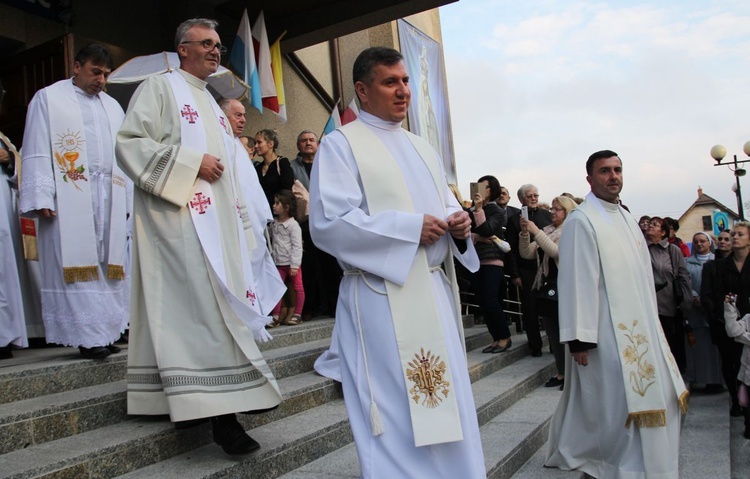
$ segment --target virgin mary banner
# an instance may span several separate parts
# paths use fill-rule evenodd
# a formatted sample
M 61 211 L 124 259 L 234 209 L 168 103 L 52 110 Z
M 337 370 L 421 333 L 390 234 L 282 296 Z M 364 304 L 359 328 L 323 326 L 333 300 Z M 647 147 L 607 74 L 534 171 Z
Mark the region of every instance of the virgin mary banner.
M 404 20 L 398 20 L 398 28 L 401 52 L 404 57 L 405 66 L 410 78 L 411 98 L 408 114 L 410 131 L 428 141 L 441 156 L 449 183 L 456 183 L 456 176 L 452 136 L 443 58 L 440 44 Z

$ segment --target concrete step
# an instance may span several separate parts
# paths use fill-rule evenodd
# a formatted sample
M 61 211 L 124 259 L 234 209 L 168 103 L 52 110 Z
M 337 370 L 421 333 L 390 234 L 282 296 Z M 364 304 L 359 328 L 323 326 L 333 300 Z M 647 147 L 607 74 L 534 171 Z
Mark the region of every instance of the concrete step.
M 542 358 L 527 358 L 477 382 L 472 387 L 476 403 L 487 471 L 490 478 L 508 478 L 507 472 L 518 468 L 536 451 L 541 435 L 546 440 L 546 426 L 561 394 L 559 390 L 538 387 L 552 374 L 554 366 L 549 355 Z M 278 479 L 289 479 L 360 478 L 360 470 L 354 444 L 350 444 L 282 476 Z M 500 404 L 518 395 L 522 396 L 513 403 L 506 404 L 493 417 L 487 417 L 494 404 Z M 127 479 L 144 477 L 136 475 Z M 494 396 L 489 391 L 498 391 Z
M 125 379 L 127 359 L 127 344 L 122 352 L 97 361 L 82 359 L 77 348 L 65 348 L 59 347 L 21 350 L 14 352 L 14 358 L 2 361 L 0 365 L 0 405 L 7 403 L 113 382 Z M 324 341 L 330 337 L 334 319 L 328 318 L 308 322 L 295 326 L 282 326 L 271 331 L 274 339 L 266 343 L 261 343 L 260 347 L 266 357 L 272 351 L 296 346 L 313 341 Z M 281 371 L 286 368 L 282 364 Z
M 730 418 L 729 413 L 730 402 L 727 394 L 713 395 L 703 394 L 699 391 L 693 391 L 690 397 L 688 414 L 683 417 L 680 441 L 679 466 L 679 479 L 703 479 L 708 477 L 745 479 L 750 477 L 750 441 L 742 438 L 741 429 L 730 437 L 734 424 L 742 424 L 742 418 Z M 516 479 L 577 479 L 585 477 L 583 473 L 576 471 L 564 471 L 554 468 L 544 468 L 543 464 L 546 457 L 547 443 L 511 478 Z M 741 444 L 737 449 L 732 443 L 745 441 L 743 452 Z M 730 460 L 730 449 L 735 453 Z
M 0 472 L 0 477 L 32 477 L 62 469 L 80 472 L 81 468 L 92 471 L 92 477 L 113 477 L 108 467 L 117 467 L 117 474 L 191 450 L 211 442 L 208 426 L 201 426 L 188 430 L 176 431 L 170 423 L 162 418 L 137 418 L 76 435 L 69 429 L 61 431 L 60 435 L 68 437 L 11 452 L 2 456 L 2 461 L 17 464 L 18 468 Z M 241 416 L 241 420 L 247 429 L 255 429 L 288 419 L 292 415 L 305 413 L 312 408 L 317 408 L 341 397 L 340 387 L 335 382 L 308 371 L 278 380 L 286 399 L 279 408 L 269 414 Z M 498 355 L 482 354 L 478 350 L 469 353 L 472 376 L 478 378 L 526 356 L 525 338 L 517 337 L 513 340 L 519 345 L 509 352 Z M 272 350 L 269 355 L 282 354 L 273 361 L 294 361 L 322 348 L 318 340 L 306 344 Z M 474 341 L 483 345 L 487 342 L 486 331 L 483 327 L 467 331 L 467 342 Z M 25 426 L 33 431 L 35 421 L 40 420 L 32 415 L 35 408 L 17 414 L 24 418 L 18 427 Z M 68 454 L 47 456 L 45 452 L 51 443 Z M 105 466 L 97 458 L 111 455 L 116 465 Z M 113 442 L 101 441 L 99 437 L 116 438 Z M 41 462 L 33 460 L 35 456 L 50 459 Z M 28 444 L 18 440 L 15 448 Z M 64 413 L 60 412 L 59 418 L 65 418 Z M 8 429 L 14 423 L 8 421 Z M 286 348 L 287 354 L 279 353 Z M 11 406 L 2 405 L 1 410 Z
M 743 437 L 744 425 L 744 421 L 742 417 L 731 418 L 730 433 L 731 479 L 747 479 L 750 475 L 750 440 Z M 725 407 L 728 407 L 728 403 Z
M 105 383 L 0 405 L 0 454 L 81 433 L 100 427 L 117 423 L 128 419 L 126 409 L 126 385 L 124 379 L 110 383 Z M 246 424 L 253 427 L 293 414 L 341 396 L 340 388 L 332 381 L 311 372 L 314 360 L 328 345 L 328 339 L 272 349 L 265 353 L 268 361 L 278 378 L 285 400 L 281 407 L 272 413 L 256 416 Z M 509 358 L 496 355 L 491 358 L 478 357 L 471 362 L 472 377 L 479 378 L 509 363 Z M 469 348 L 484 346 L 490 339 L 483 326 L 467 330 L 466 343 Z M 70 374 L 67 364 L 60 374 Z M 513 357 L 519 357 L 520 349 Z

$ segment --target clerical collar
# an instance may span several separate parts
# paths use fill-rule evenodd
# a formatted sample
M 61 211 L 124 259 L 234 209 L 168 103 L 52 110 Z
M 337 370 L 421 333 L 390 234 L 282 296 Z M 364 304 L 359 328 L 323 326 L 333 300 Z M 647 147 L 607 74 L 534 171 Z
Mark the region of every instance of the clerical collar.
M 599 201 L 607 212 L 612 213 L 618 212 L 619 210 L 619 204 L 609 202 L 601 199 L 602 198 L 597 197 L 594 195 Z
M 384 130 L 393 131 L 400 130 L 402 122 L 393 122 L 385 120 L 369 113 L 363 110 L 360 111 L 359 119 L 372 126 Z
M 207 81 L 202 80 L 188 72 L 180 68 L 178 70 L 187 81 L 191 85 L 197 88 L 202 89 L 206 89 Z

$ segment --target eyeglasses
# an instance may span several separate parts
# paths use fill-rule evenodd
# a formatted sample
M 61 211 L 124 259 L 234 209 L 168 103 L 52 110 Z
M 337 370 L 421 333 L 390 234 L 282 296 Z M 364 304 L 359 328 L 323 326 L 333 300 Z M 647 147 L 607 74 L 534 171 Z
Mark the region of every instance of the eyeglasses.
M 538 194 L 530 194 L 525 196 L 526 199 L 534 199 L 539 198 L 540 195 Z
M 220 55 L 226 54 L 227 48 L 220 43 L 215 43 L 209 39 L 204 40 L 186 41 L 181 42 L 181 44 L 185 44 L 196 43 L 200 44 L 206 51 L 211 51 L 215 48 L 217 48 Z

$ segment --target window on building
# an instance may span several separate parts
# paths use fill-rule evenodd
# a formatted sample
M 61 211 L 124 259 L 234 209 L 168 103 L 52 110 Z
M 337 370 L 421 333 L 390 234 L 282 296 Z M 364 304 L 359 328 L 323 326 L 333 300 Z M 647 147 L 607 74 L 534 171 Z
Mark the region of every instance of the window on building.
M 709 230 L 713 230 L 712 219 L 710 215 L 705 215 L 707 216 L 702 216 L 703 228 L 704 231 Z

